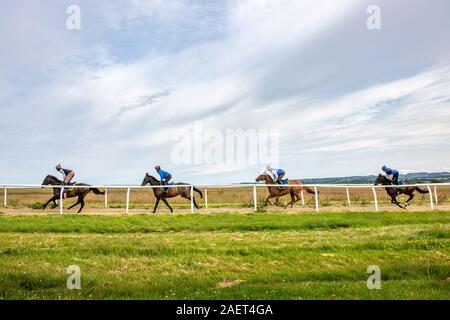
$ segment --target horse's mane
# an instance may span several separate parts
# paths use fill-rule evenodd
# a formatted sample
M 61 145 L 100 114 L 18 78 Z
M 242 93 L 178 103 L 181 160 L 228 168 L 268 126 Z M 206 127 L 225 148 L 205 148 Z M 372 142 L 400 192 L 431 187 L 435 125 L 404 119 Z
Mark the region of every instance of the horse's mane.
M 160 184 L 160 180 L 151 175 L 147 173 L 146 177 L 151 181 L 155 183 Z
M 61 180 L 54 176 L 49 174 L 48 177 L 52 178 L 53 179 L 58 181 L 59 182 L 63 182 Z

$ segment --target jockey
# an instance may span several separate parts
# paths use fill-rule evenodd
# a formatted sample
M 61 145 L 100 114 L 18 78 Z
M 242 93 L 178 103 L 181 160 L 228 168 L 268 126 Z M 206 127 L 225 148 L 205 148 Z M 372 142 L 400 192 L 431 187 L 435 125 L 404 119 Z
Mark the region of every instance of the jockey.
M 382 168 L 382 170 L 386 173 L 388 177 L 393 183 L 393 184 L 397 185 L 401 184 L 399 182 L 399 172 L 398 170 L 392 169 L 384 165 Z
M 165 171 L 161 169 L 160 165 L 156 165 L 158 166 L 155 166 L 155 170 L 156 170 L 160 177 L 161 183 L 163 185 L 167 185 L 170 181 L 172 179 L 172 175 L 168 172 Z M 164 188 L 164 193 L 167 194 L 169 188 Z
M 62 168 L 61 164 L 59 164 L 56 166 L 56 170 L 62 175 L 63 179 L 63 185 L 69 185 L 75 174 L 73 170 Z
M 272 177 L 274 181 L 278 184 L 282 185 L 283 183 L 283 179 L 286 174 L 284 170 L 282 169 L 276 169 L 272 168 L 269 166 L 266 167 L 267 171 L 272 174 Z

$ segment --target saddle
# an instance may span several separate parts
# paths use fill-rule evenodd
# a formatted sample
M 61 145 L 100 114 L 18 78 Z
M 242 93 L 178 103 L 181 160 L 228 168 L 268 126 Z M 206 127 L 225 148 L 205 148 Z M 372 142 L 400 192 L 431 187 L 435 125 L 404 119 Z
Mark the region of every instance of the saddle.
M 74 189 L 69 187 L 73 186 L 77 184 L 77 182 L 70 182 L 70 183 L 64 186 L 65 187 L 65 191 L 67 192 L 72 190 Z
M 399 180 L 398 186 L 405 185 L 405 182 L 401 180 Z M 391 185 L 397 185 L 392 182 L 394 181 L 391 181 Z
M 288 181 L 289 183 L 288 179 L 283 179 L 285 180 L 281 180 L 281 183 L 278 187 L 279 190 L 282 191 L 284 190 L 284 186 L 289 184 Z

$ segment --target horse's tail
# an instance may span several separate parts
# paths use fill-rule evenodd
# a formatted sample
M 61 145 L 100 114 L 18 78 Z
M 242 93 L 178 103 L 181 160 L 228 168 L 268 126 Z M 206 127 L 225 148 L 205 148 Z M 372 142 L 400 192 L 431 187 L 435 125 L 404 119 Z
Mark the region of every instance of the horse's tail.
M 304 187 L 304 189 L 305 189 L 307 193 L 314 194 L 315 194 L 315 191 L 312 189 L 308 187 Z M 316 192 L 319 194 L 319 191 Z
M 428 190 L 424 190 L 418 187 L 415 187 L 415 191 L 416 190 L 419 192 L 423 194 L 425 193 L 429 193 L 429 191 Z
M 201 198 L 203 198 L 203 194 L 202 194 L 201 190 L 200 190 L 194 186 L 193 189 L 195 191 L 199 193 Z
M 89 188 L 89 191 L 92 191 L 94 194 L 99 195 L 103 195 L 105 194 L 104 190 L 103 192 L 101 191 L 97 188 Z

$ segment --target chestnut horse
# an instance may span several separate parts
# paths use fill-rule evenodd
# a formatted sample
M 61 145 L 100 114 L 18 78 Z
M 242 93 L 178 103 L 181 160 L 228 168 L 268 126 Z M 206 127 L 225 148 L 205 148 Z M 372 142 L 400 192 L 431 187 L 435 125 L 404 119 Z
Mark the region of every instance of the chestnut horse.
M 293 208 L 294 203 L 298 202 L 301 198 L 301 192 L 304 190 L 311 194 L 315 194 L 314 190 L 310 188 L 303 186 L 303 182 L 299 180 L 289 180 L 288 185 L 272 186 L 268 186 L 269 195 L 266 199 L 265 205 L 272 204 L 269 199 L 275 198 L 275 205 L 282 207 L 283 206 L 279 202 L 280 197 L 290 194 L 291 198 L 290 202 L 284 206 L 285 210 L 290 204 Z M 269 185 L 273 185 L 277 184 L 268 173 L 263 173 L 255 179 L 257 182 L 262 181 Z

